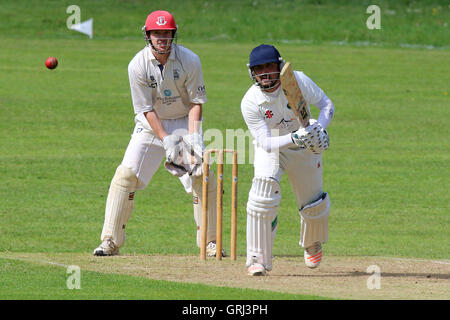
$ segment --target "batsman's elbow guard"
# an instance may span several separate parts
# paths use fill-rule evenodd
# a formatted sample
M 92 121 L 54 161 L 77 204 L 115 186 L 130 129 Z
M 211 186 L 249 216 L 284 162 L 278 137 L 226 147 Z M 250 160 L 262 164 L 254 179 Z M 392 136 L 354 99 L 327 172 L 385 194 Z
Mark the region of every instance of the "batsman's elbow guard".
M 317 242 L 323 243 L 328 241 L 328 219 L 331 205 L 328 194 L 324 192 L 319 199 L 308 204 L 302 207 L 299 211 L 301 218 L 300 245 L 305 248 L 310 246 Z

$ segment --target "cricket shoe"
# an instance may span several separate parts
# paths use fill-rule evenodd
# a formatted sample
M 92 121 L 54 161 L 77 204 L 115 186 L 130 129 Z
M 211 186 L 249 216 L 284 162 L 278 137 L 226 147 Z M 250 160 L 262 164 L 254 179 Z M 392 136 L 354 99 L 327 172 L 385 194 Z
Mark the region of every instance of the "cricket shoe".
M 265 276 L 266 274 L 266 270 L 263 264 L 258 263 L 256 257 L 252 257 L 252 262 L 248 268 L 248 275 L 253 276 Z
M 316 243 L 309 247 L 305 249 L 304 253 L 304 257 L 306 266 L 310 268 L 314 268 L 318 267 L 321 261 L 322 257 L 322 246 L 320 242 L 316 242 Z
M 108 239 L 103 240 L 99 247 L 94 250 L 93 255 L 98 256 L 110 256 L 119 255 L 119 249 L 114 243 L 111 239 L 107 238 Z
M 212 242 L 209 242 L 206 248 L 206 252 L 208 257 L 215 257 L 216 255 L 216 242 L 214 241 L 210 241 Z M 222 257 L 226 257 L 226 253 L 224 249 L 222 249 Z

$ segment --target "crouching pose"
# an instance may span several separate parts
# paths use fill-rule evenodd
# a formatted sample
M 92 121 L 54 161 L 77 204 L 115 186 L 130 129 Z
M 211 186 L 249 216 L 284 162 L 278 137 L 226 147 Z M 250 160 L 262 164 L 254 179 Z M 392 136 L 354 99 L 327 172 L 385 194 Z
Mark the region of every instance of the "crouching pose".
M 250 75 L 254 83 L 246 93 L 241 102 L 241 110 L 246 123 L 254 139 L 255 147 L 254 176 L 248 198 L 247 209 L 247 266 L 249 275 L 264 275 L 272 269 L 272 249 L 277 229 L 277 214 L 282 196 L 280 184 L 283 173 L 287 174 L 297 201 L 301 223 L 299 244 L 304 248 L 304 259 L 307 267 L 314 268 L 320 264 L 322 257 L 322 244 L 328 240 L 328 219 L 330 208 L 329 196 L 322 188 L 322 179 L 323 169 L 321 153 L 328 148 L 329 140 L 326 129 L 333 117 L 334 105 L 321 89 L 308 77 L 302 72 L 294 71 L 296 79 L 308 106 L 313 104 L 319 108 L 320 112 L 317 120 L 311 119 L 308 128 L 300 128 L 300 124 L 291 109 L 281 87 L 279 76 L 284 63 L 277 49 L 270 45 L 261 45 L 251 50 L 248 67 Z
M 165 157 L 164 166 L 170 173 L 179 178 L 187 193 L 192 193 L 194 200 L 194 217 L 197 227 L 197 244 L 200 248 L 202 204 L 202 153 L 204 148 L 201 128 L 202 114 L 202 105 L 207 101 L 200 60 L 197 55 L 188 49 L 175 43 L 177 28 L 173 15 L 166 11 L 154 11 L 147 18 L 143 31 L 147 46 L 136 54 L 129 64 L 128 71 L 136 125 L 122 161 L 118 167 L 111 182 L 105 208 L 105 217 L 101 237 L 101 243 L 92 253 L 97 256 L 119 255 L 119 248 L 123 246 L 125 241 L 125 227 L 131 216 L 133 209 L 135 191 L 146 188 Z M 207 239 L 208 243 L 207 252 L 208 256 L 215 256 L 216 225 L 216 204 L 210 203 L 208 214 Z M 215 178 L 210 176 L 209 200 L 215 201 L 216 188 Z

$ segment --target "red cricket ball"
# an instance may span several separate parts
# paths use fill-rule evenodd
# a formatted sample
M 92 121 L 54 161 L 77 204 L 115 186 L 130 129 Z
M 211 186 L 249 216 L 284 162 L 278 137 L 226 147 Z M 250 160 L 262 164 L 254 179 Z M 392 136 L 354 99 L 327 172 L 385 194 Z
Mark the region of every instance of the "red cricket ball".
M 48 57 L 45 62 L 46 67 L 49 69 L 54 69 L 56 68 L 58 64 L 58 60 L 54 57 Z

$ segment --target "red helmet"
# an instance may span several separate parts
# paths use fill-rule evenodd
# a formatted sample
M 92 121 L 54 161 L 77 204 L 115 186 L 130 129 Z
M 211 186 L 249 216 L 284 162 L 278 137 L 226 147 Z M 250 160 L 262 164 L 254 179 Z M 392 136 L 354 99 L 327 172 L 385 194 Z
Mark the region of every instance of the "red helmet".
M 144 28 L 145 28 L 145 31 L 156 30 L 177 30 L 177 26 L 176 25 L 175 20 L 171 13 L 162 10 L 158 10 L 153 12 L 149 14 L 146 20 Z

